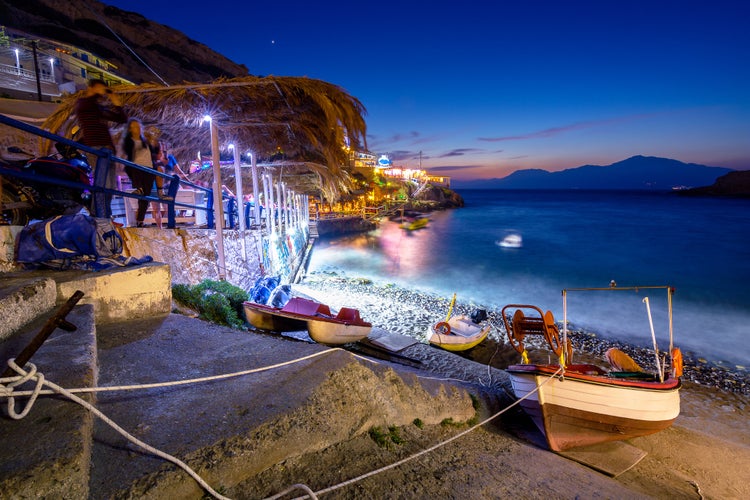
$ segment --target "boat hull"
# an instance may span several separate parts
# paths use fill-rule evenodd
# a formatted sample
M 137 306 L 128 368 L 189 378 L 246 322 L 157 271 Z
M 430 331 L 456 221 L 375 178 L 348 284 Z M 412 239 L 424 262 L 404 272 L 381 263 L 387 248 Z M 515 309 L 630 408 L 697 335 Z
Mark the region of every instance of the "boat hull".
M 347 324 L 338 322 L 319 320 L 309 320 L 307 323 L 308 332 L 311 338 L 319 343 L 330 345 L 340 345 L 358 341 L 368 336 L 372 329 L 372 325 L 363 325 Z
M 448 321 L 451 328 L 451 333 L 447 334 L 439 333 L 433 328 L 429 341 L 431 344 L 449 351 L 456 352 L 464 351 L 472 348 L 476 346 L 486 339 L 491 327 L 489 323 L 482 326 L 473 324 L 466 316 L 457 316 Z
M 557 376 L 550 378 L 558 367 L 547 365 L 516 365 L 508 368 L 514 392 L 518 398 L 525 398 L 520 404 L 544 435 L 551 450 L 559 451 L 606 442 L 623 440 L 655 433 L 669 427 L 677 417 L 680 409 L 679 396 L 680 383 L 678 379 L 669 379 L 664 382 L 612 379 L 604 375 L 595 375 L 566 371 L 564 378 Z
M 328 306 L 307 299 L 293 298 L 282 308 L 278 308 L 246 301 L 243 306 L 247 321 L 255 328 L 280 332 L 299 331 L 307 330 L 311 338 L 316 342 L 331 345 L 340 345 L 360 340 L 368 336 L 372 328 L 372 324 L 362 320 L 356 310 L 343 307 L 337 316 L 332 316 Z
M 244 302 L 243 307 L 247 321 L 254 327 L 259 329 L 279 332 L 300 331 L 307 329 L 307 321 L 299 318 L 287 316 L 281 313 L 279 309 L 249 302 Z

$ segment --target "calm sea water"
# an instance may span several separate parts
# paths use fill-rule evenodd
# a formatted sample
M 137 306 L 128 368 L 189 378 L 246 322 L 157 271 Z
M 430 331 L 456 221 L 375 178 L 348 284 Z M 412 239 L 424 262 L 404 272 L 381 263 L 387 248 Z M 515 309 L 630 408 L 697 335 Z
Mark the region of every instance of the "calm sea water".
M 429 227 L 409 233 L 393 222 L 383 221 L 380 228 L 370 233 L 317 242 L 310 264 L 310 271 L 333 271 L 353 277 L 364 277 L 448 296 L 456 292 L 460 300 L 497 309 L 511 303 L 526 303 L 552 310 L 558 320 L 563 318 L 561 290 L 579 287 L 607 287 L 612 279 L 620 286 L 670 285 L 676 288 L 673 307 L 675 345 L 707 359 L 745 365 L 750 362 L 750 200 L 740 200 L 680 197 L 669 193 L 633 192 L 460 190 L 466 202 L 466 208 L 432 213 Z M 645 290 L 637 292 L 568 292 L 568 318 L 571 323 L 606 336 L 646 346 L 652 345 L 649 317 L 643 297 L 649 297 L 655 333 L 661 350 L 668 347 L 667 293 L 663 290 Z M 497 243 L 511 231 L 522 236 L 521 248 L 503 248 Z

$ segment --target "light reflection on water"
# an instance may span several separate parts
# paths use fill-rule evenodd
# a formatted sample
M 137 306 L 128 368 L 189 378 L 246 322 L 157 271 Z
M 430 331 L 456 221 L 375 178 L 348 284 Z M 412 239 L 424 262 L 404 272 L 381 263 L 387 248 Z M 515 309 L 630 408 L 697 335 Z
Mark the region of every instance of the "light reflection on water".
M 465 193 L 467 208 L 433 213 L 428 228 L 408 232 L 394 222 L 384 221 L 377 231 L 316 243 L 309 271 L 332 271 L 352 277 L 363 277 L 447 296 L 457 292 L 461 300 L 498 309 L 509 303 L 526 303 L 552 310 L 558 320 L 562 320 L 561 289 L 575 287 L 606 287 L 612 278 L 622 285 L 674 285 L 677 289 L 674 301 L 675 343 L 702 356 L 746 365 L 750 356 L 750 344 L 744 342 L 750 327 L 750 254 L 750 233 L 738 231 L 737 227 L 750 227 L 750 204 L 737 201 L 678 199 L 655 195 L 565 193 L 559 196 L 522 193 Z M 652 338 L 642 297 L 649 296 L 660 349 L 667 346 L 666 292 L 660 290 L 635 295 L 627 292 L 569 296 L 569 321 L 606 336 L 615 335 L 625 340 L 649 346 Z M 502 248 L 495 243 L 512 228 L 523 236 L 523 248 Z

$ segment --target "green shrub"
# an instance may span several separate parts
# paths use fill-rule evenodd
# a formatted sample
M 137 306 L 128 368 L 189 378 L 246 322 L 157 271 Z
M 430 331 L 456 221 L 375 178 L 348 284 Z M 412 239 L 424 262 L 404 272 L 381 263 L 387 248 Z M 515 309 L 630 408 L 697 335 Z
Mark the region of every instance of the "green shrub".
M 377 426 L 370 429 L 368 433 L 370 437 L 378 446 L 383 447 L 388 447 L 388 434 L 384 432 L 380 427 Z
M 210 280 L 205 280 L 197 285 L 175 284 L 172 289 L 173 299 L 179 303 L 198 311 L 201 318 L 218 324 L 227 325 L 234 328 L 244 328 L 244 320 L 243 302 L 248 299 L 248 294 L 240 288 L 226 282 Z

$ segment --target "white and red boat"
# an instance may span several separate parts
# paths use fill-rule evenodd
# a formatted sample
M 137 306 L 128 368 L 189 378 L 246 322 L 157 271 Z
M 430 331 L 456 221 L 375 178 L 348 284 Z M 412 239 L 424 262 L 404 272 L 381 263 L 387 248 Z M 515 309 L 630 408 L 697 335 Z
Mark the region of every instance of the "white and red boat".
M 524 363 L 507 367 L 516 397 L 523 400 L 519 403 L 544 435 L 550 450 L 559 451 L 606 442 L 624 440 L 654 433 L 669 427 L 679 415 L 680 407 L 679 395 L 682 360 L 679 349 L 672 347 L 671 297 L 674 290 L 670 287 L 613 287 L 563 290 L 564 332 L 561 340 L 557 326 L 550 311 L 543 313 L 537 306 L 516 304 L 506 305 L 501 311 L 510 342 L 522 356 Z M 617 349 L 610 350 L 607 355 L 612 367 L 610 371 L 593 364 L 574 364 L 569 362 L 573 355 L 567 337 L 567 292 L 589 290 L 641 290 L 645 288 L 665 288 L 668 294 L 670 339 L 670 373 L 666 374 L 665 360 L 659 361 L 654 374 L 644 372 L 629 356 Z M 558 359 L 558 363 L 531 363 L 523 343 L 524 337 L 530 335 L 543 335 L 549 348 Z M 505 312 L 516 308 L 510 319 Z M 656 359 L 660 360 L 654 337 Z
M 245 301 L 243 305 L 247 320 L 252 326 L 261 329 L 281 332 L 307 330 L 311 338 L 317 342 L 330 345 L 339 345 L 360 340 L 368 336 L 372 328 L 372 324 L 362 320 L 358 310 L 350 308 L 341 308 L 335 316 L 331 311 L 329 306 L 315 301 L 299 297 L 292 297 L 282 308 Z

